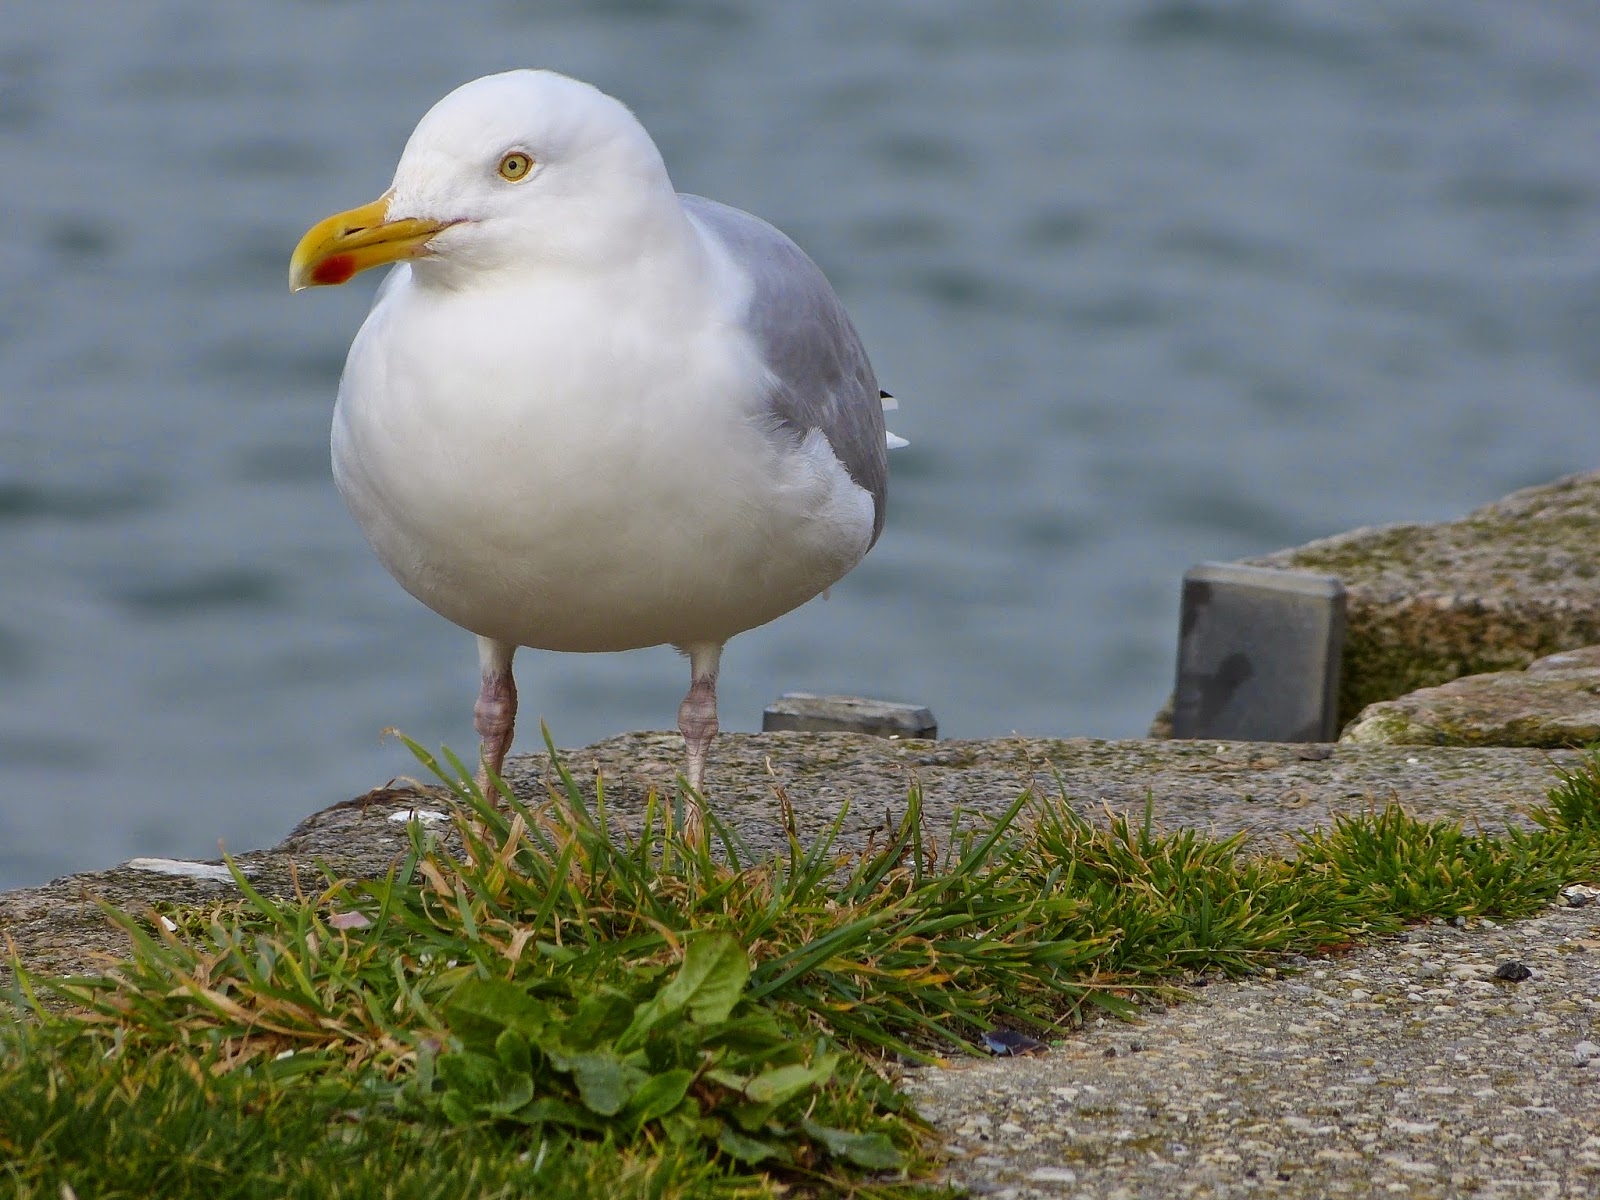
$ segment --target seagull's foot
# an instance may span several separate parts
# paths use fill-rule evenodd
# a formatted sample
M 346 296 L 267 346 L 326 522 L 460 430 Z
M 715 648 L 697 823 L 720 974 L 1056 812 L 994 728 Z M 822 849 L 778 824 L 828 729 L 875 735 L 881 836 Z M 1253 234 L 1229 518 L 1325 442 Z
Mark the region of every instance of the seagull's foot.
M 698 643 L 679 647 L 690 659 L 691 685 L 679 709 L 679 728 L 685 742 L 685 776 L 688 786 L 684 801 L 683 833 L 686 841 L 697 846 L 703 844 L 705 836 L 703 802 L 705 772 L 709 749 L 718 731 L 716 681 L 722 646 L 718 643 Z
M 480 737 L 480 765 L 476 780 L 485 797 L 496 799 L 498 794 L 493 790 L 493 777 L 501 775 L 505 759 L 513 740 L 518 698 L 511 667 L 511 659 L 515 649 L 480 638 L 481 686 L 474 708 L 474 726 Z
M 698 797 L 693 794 L 687 794 L 684 799 L 681 833 L 682 840 L 686 846 L 697 848 L 704 846 L 706 842 L 706 831 L 701 803 Z
M 705 840 L 704 804 L 704 778 L 708 747 L 718 730 L 713 699 L 708 733 L 702 723 L 695 727 L 702 736 L 692 738 L 688 729 L 684 729 L 686 756 L 684 780 L 688 786 L 682 792 L 683 809 L 682 835 L 686 844 L 699 847 Z M 680 728 L 685 724 L 680 709 Z
M 698 792 L 703 791 L 705 770 L 710 746 L 719 730 L 715 688 L 715 675 L 695 679 L 679 708 L 679 728 L 685 742 L 685 774 L 691 788 Z

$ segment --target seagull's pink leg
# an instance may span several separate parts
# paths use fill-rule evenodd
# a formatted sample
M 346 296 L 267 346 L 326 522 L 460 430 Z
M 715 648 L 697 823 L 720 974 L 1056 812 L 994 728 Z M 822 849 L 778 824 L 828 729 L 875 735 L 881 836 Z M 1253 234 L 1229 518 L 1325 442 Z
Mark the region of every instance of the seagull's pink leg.
M 686 841 L 699 842 L 704 836 L 702 802 L 705 768 L 709 748 L 718 731 L 716 696 L 715 687 L 722 645 L 718 643 L 700 643 L 679 648 L 690 657 L 691 685 L 679 709 L 679 728 L 685 740 L 686 754 L 686 778 L 692 792 L 687 801 L 684 831 Z
M 517 647 L 482 637 L 478 640 L 481 675 L 480 690 L 474 708 L 475 728 L 481 739 L 478 781 L 486 796 L 494 798 L 490 776 L 501 774 L 505 758 L 512 743 L 517 709 L 517 694 L 512 669 L 512 661 Z

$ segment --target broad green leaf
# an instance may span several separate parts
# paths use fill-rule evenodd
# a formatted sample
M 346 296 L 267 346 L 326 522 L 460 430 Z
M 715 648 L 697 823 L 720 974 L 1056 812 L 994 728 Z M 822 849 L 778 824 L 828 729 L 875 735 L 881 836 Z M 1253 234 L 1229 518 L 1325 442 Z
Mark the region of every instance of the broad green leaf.
M 705 1033 L 704 1046 L 724 1046 L 743 1054 L 762 1055 L 775 1049 L 795 1046 L 792 1035 L 784 1031 L 770 1014 L 765 1012 L 746 1015 L 726 1022 Z
M 748 1103 L 735 1105 L 722 1110 L 746 1133 L 755 1133 L 765 1126 L 774 1113 L 776 1106 L 770 1103 Z
M 731 934 L 721 933 L 697 938 L 689 943 L 680 971 L 659 993 L 657 999 L 663 1009 L 669 1012 L 687 1007 L 692 1020 L 703 1025 L 726 1021 L 740 998 L 749 976 L 749 963 L 743 948 Z
M 623 1109 L 644 1077 L 642 1072 L 607 1054 L 584 1054 L 573 1056 L 570 1060 L 571 1070 L 584 1105 L 593 1112 L 607 1117 L 614 1116 Z
M 447 1119 L 458 1125 L 472 1124 L 478 1117 L 474 1106 L 462 1101 L 458 1093 L 448 1092 L 441 1098 L 440 1107 Z
M 508 1116 L 513 1119 L 531 1125 L 550 1123 L 595 1132 L 604 1132 L 609 1124 L 602 1118 L 577 1105 L 553 1096 L 542 1096 Z
M 801 1125 L 807 1135 L 822 1143 L 833 1157 L 846 1159 L 859 1166 L 871 1169 L 891 1169 L 901 1165 L 901 1156 L 887 1136 L 881 1132 L 855 1133 L 824 1126 L 807 1119 Z
M 709 1080 L 735 1091 L 743 1091 L 749 1081 L 749 1077 L 736 1072 L 718 1069 L 706 1071 L 705 1077 Z
M 510 1028 L 503 1030 L 495 1042 L 496 1058 L 509 1069 L 526 1073 L 531 1075 L 533 1070 L 531 1046 L 521 1032 Z
M 570 1049 L 582 1051 L 590 1050 L 615 1038 L 628 1027 L 634 1016 L 634 1003 L 629 997 L 613 988 L 604 988 L 583 999 L 576 1012 L 563 1028 L 550 1028 L 548 1040 L 554 1039 Z
M 838 1054 L 820 1056 L 812 1065 L 790 1065 L 769 1070 L 749 1081 L 744 1090 L 746 1095 L 755 1102 L 780 1105 L 801 1094 L 825 1083 L 832 1077 L 838 1061 Z
M 467 1103 L 474 1105 L 487 1101 L 495 1093 L 498 1077 L 505 1068 L 495 1059 L 472 1052 L 442 1055 L 438 1060 L 437 1072 L 447 1091 L 457 1094 Z
M 529 1074 L 509 1068 L 499 1060 L 471 1052 L 443 1056 L 439 1061 L 437 1073 L 446 1086 L 445 1109 L 448 1116 L 457 1121 L 483 1115 L 504 1116 L 529 1103 L 533 1097 L 533 1083 Z
M 668 1143 L 680 1147 L 698 1144 L 703 1138 L 713 1137 L 722 1124 L 691 1114 L 686 1105 L 662 1118 L 661 1127 Z
M 786 1162 L 792 1160 L 788 1150 L 780 1144 L 764 1141 L 724 1128 L 717 1138 L 718 1147 L 732 1158 L 747 1163 L 756 1164 L 771 1158 Z
M 649 1121 L 663 1117 L 674 1110 L 683 1100 L 694 1077 L 694 1072 L 686 1069 L 677 1069 L 651 1077 L 637 1088 L 629 1103 L 629 1113 L 636 1131 Z
M 497 1117 L 510 1115 L 532 1101 L 534 1092 L 533 1082 L 529 1075 L 521 1072 L 506 1072 L 500 1079 L 497 1093 L 492 1100 L 483 1106 L 487 1112 Z
M 503 980 L 469 978 L 456 987 L 444 1005 L 446 1016 L 455 1021 L 463 1017 L 505 1028 L 515 1029 L 531 1039 L 537 1039 L 551 1016 L 546 1005 L 530 996 L 524 989 Z

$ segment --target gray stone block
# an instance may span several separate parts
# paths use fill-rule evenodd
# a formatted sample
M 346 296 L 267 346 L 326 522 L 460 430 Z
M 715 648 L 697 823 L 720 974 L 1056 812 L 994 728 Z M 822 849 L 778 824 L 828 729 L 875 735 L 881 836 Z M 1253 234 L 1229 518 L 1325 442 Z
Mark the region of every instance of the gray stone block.
M 1221 563 L 1204 563 L 1190 569 L 1184 578 L 1173 726 L 1174 737 L 1287 742 L 1333 741 L 1337 736 L 1339 672 L 1344 630 L 1344 588 L 1336 577 Z
M 1460 676 L 1519 669 L 1544 656 L 1600 643 L 1600 561 L 1596 533 L 1600 526 L 1600 471 L 1521 490 L 1450 523 L 1361 529 L 1253 560 L 1252 565 L 1336 575 L 1348 591 L 1348 618 L 1341 689 L 1341 720 L 1348 723 L 1369 704 L 1441 684 Z
M 1600 741 L 1600 645 L 1560 653 L 1537 660 L 1522 671 L 1488 673 L 1466 676 L 1436 687 L 1420 689 L 1394 700 L 1371 704 L 1344 730 L 1340 741 L 1400 745 L 1580 747 Z
M 763 712 L 763 732 L 785 731 L 804 732 L 853 732 L 891 738 L 937 739 L 937 723 L 930 710 L 922 706 L 859 697 L 814 695 L 806 693 L 786 693 Z
M 1346 588 L 1346 628 L 1341 675 L 1340 724 L 1351 722 L 1368 706 L 1463 676 L 1522 669 L 1538 658 L 1600 643 L 1600 557 L 1596 551 L 1596 530 L 1600 528 L 1600 470 L 1521 490 L 1454 521 L 1440 524 L 1406 524 L 1360 529 L 1247 561 L 1249 565 L 1338 576 Z M 1170 700 L 1151 727 L 1151 737 L 1172 737 Z

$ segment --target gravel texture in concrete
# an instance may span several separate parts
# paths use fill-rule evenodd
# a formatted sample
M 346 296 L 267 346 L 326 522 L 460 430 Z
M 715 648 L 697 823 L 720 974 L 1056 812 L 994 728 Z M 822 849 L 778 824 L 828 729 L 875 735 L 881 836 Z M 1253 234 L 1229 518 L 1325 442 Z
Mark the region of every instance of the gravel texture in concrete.
M 968 1061 L 910 1072 L 905 1083 L 955 1153 L 949 1177 L 979 1195 L 1002 1197 L 1242 1197 L 1246 1196 L 1585 1197 L 1600 1194 L 1600 910 L 1593 903 L 1510 924 L 1429 925 L 1339 957 L 1249 979 L 1191 989 L 1192 1000 L 1151 1013 L 1137 1024 L 1098 1019 L 1041 1057 Z

